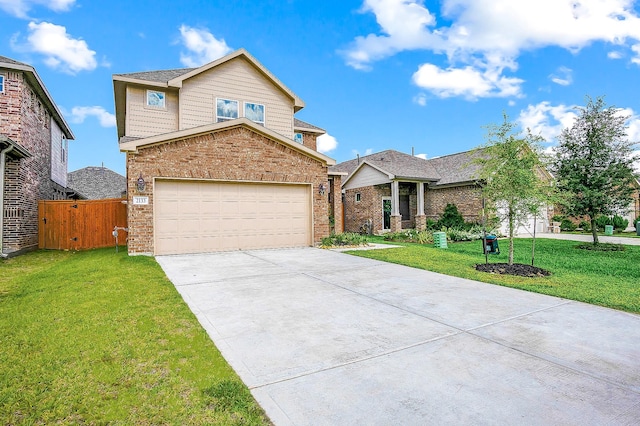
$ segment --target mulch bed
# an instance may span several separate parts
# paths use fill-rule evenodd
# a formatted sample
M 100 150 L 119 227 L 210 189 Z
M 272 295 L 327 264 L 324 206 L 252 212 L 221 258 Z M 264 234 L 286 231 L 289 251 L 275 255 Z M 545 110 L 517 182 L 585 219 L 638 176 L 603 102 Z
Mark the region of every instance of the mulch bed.
M 552 275 L 549 271 L 534 266 L 523 264 L 516 264 L 510 265 L 506 263 L 491 263 L 487 264 L 476 264 L 476 270 L 483 272 L 512 275 L 526 277 L 542 277 Z

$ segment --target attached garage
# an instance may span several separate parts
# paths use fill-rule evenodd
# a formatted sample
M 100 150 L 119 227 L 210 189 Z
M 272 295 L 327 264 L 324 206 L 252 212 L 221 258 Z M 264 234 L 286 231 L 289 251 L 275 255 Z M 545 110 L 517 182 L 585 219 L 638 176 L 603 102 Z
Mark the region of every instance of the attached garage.
M 287 184 L 175 180 L 156 180 L 154 187 L 154 206 L 155 254 L 159 255 L 269 248 L 297 247 L 312 245 L 312 216 L 311 184 Z

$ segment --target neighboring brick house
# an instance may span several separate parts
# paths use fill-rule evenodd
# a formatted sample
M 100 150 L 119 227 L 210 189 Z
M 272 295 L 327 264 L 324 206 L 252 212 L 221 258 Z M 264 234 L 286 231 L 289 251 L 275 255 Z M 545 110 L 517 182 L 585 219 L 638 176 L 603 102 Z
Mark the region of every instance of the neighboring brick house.
M 123 176 L 103 166 L 90 166 L 68 173 L 67 182 L 68 189 L 73 192 L 70 196 L 75 199 L 83 199 L 88 200 L 97 199 L 126 198 L 126 178 Z
M 308 246 L 315 244 L 330 233 L 330 214 L 337 218 L 334 225 L 336 231 L 341 232 L 342 205 L 340 196 L 334 196 L 335 189 L 341 186 L 341 173 L 329 174 L 327 167 L 335 164 L 334 160 L 316 151 L 316 137 L 325 133 L 322 129 L 294 118 L 294 114 L 305 106 L 303 101 L 246 51 L 242 49 L 197 68 L 119 74 L 113 75 L 117 125 L 121 151 L 126 152 L 129 212 L 129 254 L 168 254 L 279 247 Z
M 38 200 L 66 199 L 66 193 L 68 139 L 75 139 L 72 132 L 34 68 L 30 65 L 0 56 L 0 256 L 14 255 L 38 247 Z
M 340 163 L 330 168 L 332 172 L 343 172 L 349 174 L 343 179 L 344 207 L 344 231 L 359 232 L 365 223 L 371 223 L 371 229 L 373 233 L 394 232 L 407 228 L 425 229 L 427 219 L 439 220 L 447 204 L 455 204 L 466 222 L 480 222 L 482 218 L 482 198 L 477 176 L 479 165 L 473 161 L 480 152 L 473 150 L 426 160 L 393 150 L 388 150 Z M 545 218 L 536 223 L 537 230 L 546 230 L 548 226 L 547 214 Z M 526 223 L 523 230 L 534 225 Z

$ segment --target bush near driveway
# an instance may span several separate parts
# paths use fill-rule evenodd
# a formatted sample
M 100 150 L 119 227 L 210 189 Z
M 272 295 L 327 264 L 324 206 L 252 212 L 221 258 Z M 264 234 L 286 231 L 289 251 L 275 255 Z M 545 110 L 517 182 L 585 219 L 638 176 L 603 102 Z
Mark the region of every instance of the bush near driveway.
M 154 259 L 147 257 L 127 257 L 126 250 L 102 249 L 84 252 L 39 251 L 0 262 L 0 424 L 176 424 L 261 425 L 269 422 L 244 385 L 223 358 Z

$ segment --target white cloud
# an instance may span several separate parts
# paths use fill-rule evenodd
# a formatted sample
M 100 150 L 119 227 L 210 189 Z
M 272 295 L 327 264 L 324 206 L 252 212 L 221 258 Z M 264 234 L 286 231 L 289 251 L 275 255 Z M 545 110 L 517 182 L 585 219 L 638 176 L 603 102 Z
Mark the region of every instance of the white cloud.
M 354 149 L 351 151 L 354 156 L 367 156 L 373 154 L 373 149 L 368 147 L 362 155 L 359 150 Z
M 607 55 L 608 58 L 611 59 L 620 59 L 623 57 L 623 53 L 619 51 L 610 51 Z
M 33 52 L 41 54 L 45 56 L 44 62 L 48 66 L 71 74 L 75 74 L 80 71 L 91 71 L 97 67 L 97 63 L 95 58 L 96 52 L 90 49 L 85 41 L 81 39 L 74 39 L 67 33 L 65 27 L 46 22 L 37 23 L 31 21 L 28 26 L 29 33 L 24 44 L 17 44 L 18 34 L 13 36 L 11 41 L 13 50 Z
M 422 154 L 417 154 L 414 156 L 422 159 L 425 159 L 426 161 L 427 157 L 427 154 L 426 153 L 420 153 Z
M 632 62 L 640 64 L 640 19 L 631 0 L 519 0 L 444 0 L 433 4 L 441 4 L 442 22 L 436 22 L 436 16 L 422 0 L 363 0 L 362 13 L 374 13 L 380 29 L 379 33 L 359 36 L 341 53 L 347 64 L 357 69 L 370 69 L 373 62 L 407 50 L 425 50 L 446 56 L 448 66 L 438 67 L 432 63 L 424 63 L 418 71 L 436 76 L 440 83 L 432 85 L 420 79 L 426 89 L 433 90 L 440 96 L 520 96 L 521 79 L 501 75 L 507 70 L 516 71 L 516 60 L 522 51 L 552 46 L 575 52 L 595 42 L 603 42 L 615 46 L 617 50 L 630 49 L 637 53 Z M 571 82 L 565 74 L 556 78 L 558 84 Z M 458 82 L 453 76 L 465 78 L 463 83 Z
M 208 30 L 193 28 L 183 24 L 179 29 L 181 34 L 180 41 L 188 51 L 187 53 L 183 52 L 180 55 L 180 60 L 182 64 L 188 67 L 197 67 L 218 59 L 231 52 L 232 50 L 226 43 L 224 39 L 217 40 Z
M 423 93 L 421 93 L 413 97 L 413 102 L 421 106 L 426 106 L 427 102 L 427 96 Z
M 327 153 L 336 149 L 338 145 L 336 138 L 327 133 L 320 136 L 316 139 L 317 147 L 317 151 L 321 153 Z
M 65 110 L 65 115 L 69 115 L 69 120 L 73 123 L 83 123 L 87 117 L 95 117 L 99 122 L 101 127 L 116 127 L 116 119 L 115 115 L 108 112 L 101 106 L 78 106 L 73 108 L 69 114 Z
M 35 5 L 39 5 L 44 6 L 56 12 L 62 12 L 67 11 L 72 7 L 76 0 L 0 0 L 0 9 L 1 9 L 10 14 L 19 18 L 28 18 L 28 11 Z
M 535 105 L 529 105 L 526 109 L 521 111 L 517 121 L 523 129 L 530 129 L 532 134 L 541 136 L 548 142 L 556 142 L 563 129 L 571 127 L 577 117 L 576 107 L 563 105 L 552 106 L 549 102 L 545 101 Z
M 550 75 L 551 81 L 562 86 L 566 86 L 571 85 L 573 81 L 572 70 L 566 67 L 562 66 L 554 74 Z

